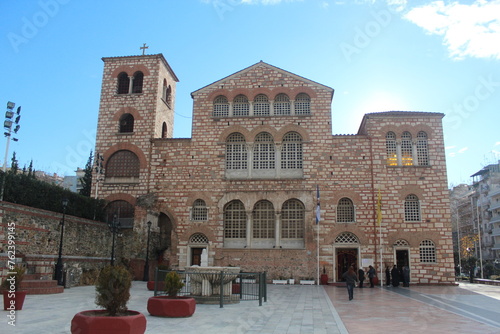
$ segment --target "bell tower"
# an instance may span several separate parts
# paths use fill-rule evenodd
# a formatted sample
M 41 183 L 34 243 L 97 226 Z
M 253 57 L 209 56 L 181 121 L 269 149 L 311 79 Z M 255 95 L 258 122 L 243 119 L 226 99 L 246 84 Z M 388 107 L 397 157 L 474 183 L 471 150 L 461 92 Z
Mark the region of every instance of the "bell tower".
M 99 177 L 94 175 L 92 195 L 102 199 L 107 199 L 114 211 L 119 211 L 122 218 L 128 215 L 133 224 L 135 200 L 138 196 L 148 193 L 149 184 L 149 168 L 150 164 L 152 139 L 165 138 L 172 138 L 173 134 L 175 97 L 177 77 L 162 54 L 145 55 L 145 44 L 142 49 L 144 54 L 138 56 L 108 57 L 102 58 L 104 65 L 97 130 L 95 154 L 103 157 L 102 162 L 104 173 Z M 113 202 L 117 202 L 117 208 L 113 208 Z

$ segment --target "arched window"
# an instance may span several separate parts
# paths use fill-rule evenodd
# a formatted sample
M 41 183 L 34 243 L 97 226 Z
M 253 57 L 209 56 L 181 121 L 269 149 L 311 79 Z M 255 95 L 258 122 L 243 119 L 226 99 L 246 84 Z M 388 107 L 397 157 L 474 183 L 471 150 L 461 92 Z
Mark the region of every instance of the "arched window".
M 134 206 L 126 201 L 122 200 L 117 200 L 111 202 L 106 206 L 105 211 L 107 222 L 110 223 L 116 218 L 120 224 L 120 228 L 132 228 L 134 220 L 135 210 Z
M 246 238 L 246 225 L 247 217 L 244 206 L 242 202 L 238 200 L 235 200 L 230 202 L 225 206 L 224 211 L 224 238 L 233 238 L 242 239 Z
M 208 244 L 208 239 L 205 234 L 199 233 L 194 233 L 189 239 L 189 243 L 192 244 Z
M 403 166 L 412 166 L 413 164 L 412 140 L 412 136 L 409 132 L 405 131 L 402 135 L 401 146 L 402 162 Z
M 291 111 L 290 102 L 289 97 L 285 94 L 281 93 L 276 96 L 274 102 L 274 115 L 290 115 Z
M 132 93 L 142 93 L 143 89 L 143 73 L 139 71 L 137 71 L 134 75 L 132 89 Z
M 161 139 L 162 138 L 167 138 L 168 135 L 167 130 L 167 126 L 166 122 L 163 122 L 162 127 Z
M 342 232 L 344 233 L 340 233 L 336 238 L 334 242 L 336 244 L 359 244 L 359 240 L 356 235 L 350 232 Z
M 417 151 L 418 165 L 421 166 L 428 166 L 429 164 L 428 146 L 427 141 L 427 136 L 426 132 L 422 131 L 419 131 L 417 135 Z
M 311 113 L 310 106 L 310 96 L 304 93 L 301 93 L 296 96 L 295 103 L 295 114 L 298 115 L 308 115 Z
M 282 207 L 281 216 L 281 238 L 287 239 L 291 239 L 304 238 L 305 212 L 305 208 L 302 202 L 296 199 L 292 199 L 285 202 Z
M 420 207 L 419 200 L 417 196 L 413 194 L 409 194 L 411 195 L 406 196 L 404 204 L 404 220 L 410 222 L 416 222 L 421 221 L 420 212 Z
M 423 263 L 436 263 L 436 251 L 434 242 L 430 240 L 423 240 L 420 244 L 419 251 L 420 249 L 420 262 Z
M 247 169 L 247 151 L 245 139 L 241 133 L 234 133 L 229 135 L 226 141 L 226 169 L 239 170 L 243 169 Z
M 119 123 L 119 132 L 122 133 L 128 133 L 133 132 L 134 128 L 134 116 L 128 113 L 124 113 L 120 118 Z
M 253 169 L 275 169 L 275 145 L 272 136 L 266 132 L 262 132 L 257 135 L 255 139 L 253 159 Z
M 337 207 L 337 223 L 350 223 L 355 222 L 354 207 L 352 200 L 349 199 L 344 197 L 339 200 Z
M 201 199 L 198 199 L 194 201 L 191 212 L 191 220 L 196 221 L 207 221 L 208 219 L 208 209 L 207 209 L 205 201 Z
M 263 200 L 256 203 L 252 214 L 253 222 L 252 235 L 254 239 L 268 239 L 275 238 L 275 215 L 274 208 L 271 202 Z
M 213 108 L 213 117 L 227 117 L 229 113 L 229 104 L 227 98 L 224 96 L 220 95 L 215 98 Z
M 106 170 L 106 177 L 139 177 L 140 167 L 139 159 L 136 154 L 130 151 L 126 150 L 121 150 L 116 152 L 111 156 L 107 162 L 105 172 Z
M 120 94 L 128 94 L 129 92 L 130 81 L 129 77 L 126 72 L 121 72 L 118 76 L 118 82 L 117 93 Z
M 255 116 L 270 115 L 270 104 L 267 96 L 263 94 L 260 94 L 255 97 L 253 105 L 253 113 Z
M 302 169 L 303 165 L 302 141 L 302 137 L 298 133 L 294 132 L 289 132 L 284 135 L 282 142 L 281 159 L 281 169 Z
M 167 82 L 165 78 L 163 82 L 162 96 L 163 100 L 168 104 L 172 103 L 171 102 L 171 86 L 167 84 Z
M 249 103 L 247 97 L 243 95 L 239 95 L 234 98 L 233 105 L 233 116 L 248 116 L 249 114 Z
M 386 144 L 387 164 L 389 166 L 396 166 L 398 165 L 397 152 L 396 140 L 396 136 L 394 132 L 388 132 L 386 135 Z

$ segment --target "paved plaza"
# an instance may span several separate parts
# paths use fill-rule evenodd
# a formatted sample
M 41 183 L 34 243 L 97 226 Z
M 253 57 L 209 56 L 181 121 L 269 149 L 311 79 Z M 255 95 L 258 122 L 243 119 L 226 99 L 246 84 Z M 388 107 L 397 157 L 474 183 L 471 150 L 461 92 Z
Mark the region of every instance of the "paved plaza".
M 345 287 L 326 286 L 268 285 L 268 301 L 259 306 L 258 301 L 243 301 L 238 304 L 225 305 L 222 309 L 217 305 L 197 305 L 195 314 L 189 318 L 163 318 L 150 316 L 146 308 L 147 300 L 153 293 L 147 290 L 145 282 L 133 282 L 129 309 L 139 311 L 147 316 L 147 333 L 220 334 L 227 333 L 235 334 L 241 333 L 290 334 L 308 333 L 321 334 L 350 333 L 385 333 L 389 332 L 414 333 L 500 333 L 500 286 L 491 286 L 463 283 L 458 286 L 413 286 L 409 288 L 371 288 L 355 289 L 354 300 L 349 301 Z M 0 333 L 52 334 L 61 333 L 70 333 L 70 322 L 75 313 L 84 310 L 95 309 L 95 290 L 93 286 L 67 288 L 63 294 L 47 295 L 28 295 L 23 310 L 16 312 L 16 327 L 8 325 L 7 311 L 3 311 L 3 316 L 0 322 Z

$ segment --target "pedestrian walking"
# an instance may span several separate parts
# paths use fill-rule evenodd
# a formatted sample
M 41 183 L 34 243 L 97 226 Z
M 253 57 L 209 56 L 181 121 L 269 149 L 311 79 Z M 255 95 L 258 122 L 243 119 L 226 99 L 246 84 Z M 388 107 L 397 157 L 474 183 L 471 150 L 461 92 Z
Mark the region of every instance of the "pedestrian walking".
M 369 268 L 368 272 L 368 276 L 370 283 L 370 288 L 373 288 L 374 286 L 374 279 L 376 275 L 376 272 L 373 266 L 370 265 Z
M 391 278 L 393 287 L 398 287 L 399 285 L 400 280 L 400 276 L 399 271 L 396 265 L 394 265 L 392 270 L 391 271 Z
M 349 300 L 353 300 L 354 287 L 356 282 L 358 282 L 358 278 L 355 272 L 353 267 L 351 266 L 342 276 L 346 283 L 347 288 L 348 292 Z
M 365 273 L 363 269 L 361 267 L 358 271 L 359 287 L 359 288 L 363 288 L 363 283 L 365 279 Z
M 386 281 L 386 285 L 389 286 L 391 285 L 391 274 L 389 266 L 387 266 L 385 272 Z

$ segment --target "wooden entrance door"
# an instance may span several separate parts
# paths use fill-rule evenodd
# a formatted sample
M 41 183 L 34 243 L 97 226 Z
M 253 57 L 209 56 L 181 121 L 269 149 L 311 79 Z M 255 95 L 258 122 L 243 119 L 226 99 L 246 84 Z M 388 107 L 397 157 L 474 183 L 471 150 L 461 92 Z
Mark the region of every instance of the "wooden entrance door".
M 204 248 L 191 248 L 191 265 L 196 265 L 200 266 L 201 264 L 201 255 Z
M 347 271 L 350 266 L 353 266 L 356 272 L 357 266 L 357 256 L 358 250 L 350 248 L 337 248 L 336 252 L 337 254 L 337 282 L 343 281 L 342 275 Z

